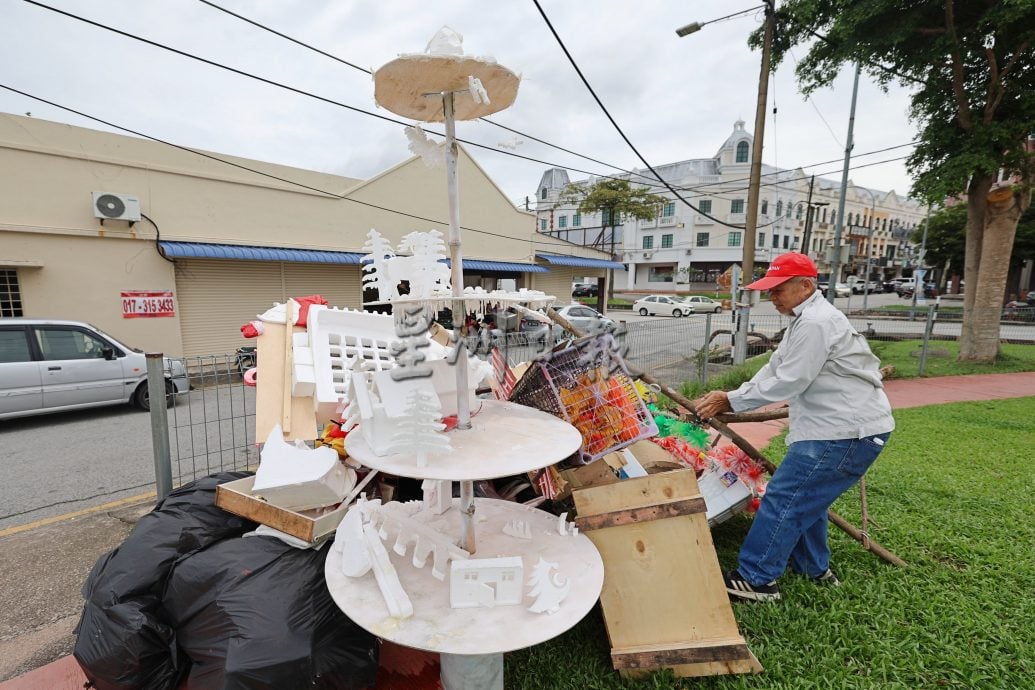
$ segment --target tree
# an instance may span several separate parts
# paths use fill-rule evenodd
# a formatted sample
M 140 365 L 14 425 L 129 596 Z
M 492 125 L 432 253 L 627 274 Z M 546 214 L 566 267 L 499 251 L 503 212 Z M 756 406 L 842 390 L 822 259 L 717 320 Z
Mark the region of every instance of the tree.
M 805 94 L 831 84 L 844 63 L 857 63 L 882 86 L 897 81 L 912 89 L 910 116 L 919 128 L 918 142 L 906 165 L 915 176 L 913 192 L 933 204 L 965 193 L 967 214 L 964 272 L 966 286 L 959 359 L 990 362 L 998 355 L 1000 308 L 1018 219 L 1031 206 L 1033 157 L 1026 144 L 1028 135 L 1035 131 L 1035 67 L 1032 48 L 1035 37 L 1035 3 L 1009 0 L 960 1 L 956 0 L 917 0 L 906 4 L 892 0 L 785 0 L 778 9 L 779 36 L 774 49 L 774 66 L 794 46 L 808 42 L 810 51 L 795 69 L 800 87 Z M 1001 170 L 1012 175 L 1010 183 L 999 183 Z M 755 44 L 760 40 L 760 30 L 751 37 Z
M 587 187 L 579 184 L 567 184 L 560 196 L 560 202 L 576 204 L 579 212 L 584 214 L 601 213 L 601 232 L 594 244 L 609 248 L 613 259 L 615 242 L 615 227 L 622 223 L 622 218 L 629 217 L 641 220 L 652 220 L 657 217 L 661 205 L 669 201 L 665 197 L 648 192 L 645 188 L 632 186 L 628 180 L 607 178 L 599 181 Z M 613 294 L 613 273 L 609 273 L 609 296 Z M 610 236 L 606 233 L 609 226 L 611 230 Z

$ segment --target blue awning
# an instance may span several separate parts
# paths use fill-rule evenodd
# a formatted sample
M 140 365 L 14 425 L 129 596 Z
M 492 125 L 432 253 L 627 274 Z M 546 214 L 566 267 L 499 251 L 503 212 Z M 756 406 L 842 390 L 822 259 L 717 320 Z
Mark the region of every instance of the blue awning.
M 624 264 L 610 260 L 588 258 L 539 252 L 536 253 L 537 258 L 544 260 L 552 265 L 587 268 L 597 268 L 623 270 L 626 268 Z
M 353 252 L 343 252 L 270 247 L 170 241 L 160 241 L 159 245 L 168 258 L 192 258 L 211 259 L 291 262 L 348 265 L 360 265 L 365 254 Z M 527 273 L 537 273 L 548 272 L 548 268 L 535 264 L 464 259 L 463 264 L 464 270 Z
M 165 255 L 171 258 L 193 258 L 262 261 L 282 261 L 287 262 L 351 265 L 360 265 L 363 253 L 311 250 L 271 247 L 166 241 L 160 241 L 159 244 Z

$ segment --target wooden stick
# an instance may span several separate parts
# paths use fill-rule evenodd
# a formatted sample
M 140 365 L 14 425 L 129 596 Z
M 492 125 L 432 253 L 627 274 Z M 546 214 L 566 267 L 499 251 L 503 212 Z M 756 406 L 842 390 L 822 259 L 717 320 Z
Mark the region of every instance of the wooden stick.
M 285 438 L 289 437 L 291 430 L 292 410 L 293 352 L 293 307 L 290 297 L 285 304 L 285 340 L 284 363 L 282 417 L 282 429 Z
M 786 405 L 772 410 L 759 412 L 737 413 L 723 413 L 715 416 L 721 421 L 728 424 L 733 423 L 760 422 L 787 418 L 789 414 L 789 409 Z
M 776 466 L 745 439 L 717 417 L 706 420 L 700 418 L 692 401 L 648 374 L 631 369 L 629 374 L 649 385 L 657 385 L 662 393 L 687 410 L 693 421 L 702 424 L 707 424 L 729 439 L 749 456 L 760 464 L 771 476 L 776 470 Z M 899 567 L 905 567 L 907 563 L 871 538 L 861 532 L 833 510 L 828 510 L 828 519 L 850 536 L 861 543 L 870 551 L 887 562 Z M 546 313 L 560 325 L 577 337 L 583 337 L 583 333 L 549 307 Z

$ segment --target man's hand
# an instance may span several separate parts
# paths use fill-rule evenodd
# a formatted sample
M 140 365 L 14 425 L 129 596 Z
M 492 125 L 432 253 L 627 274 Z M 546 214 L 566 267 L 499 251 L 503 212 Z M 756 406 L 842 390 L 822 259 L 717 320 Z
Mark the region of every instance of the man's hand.
M 732 409 L 728 399 L 727 393 L 723 391 L 712 391 L 694 402 L 697 414 L 702 420 L 707 420 L 716 415 L 733 410 Z

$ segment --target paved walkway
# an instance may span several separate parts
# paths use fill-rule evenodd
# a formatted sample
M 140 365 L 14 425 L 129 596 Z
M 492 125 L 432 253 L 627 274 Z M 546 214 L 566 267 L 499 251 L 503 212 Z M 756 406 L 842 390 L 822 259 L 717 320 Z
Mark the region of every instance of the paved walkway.
M 8 567 L 4 589 L 19 606 L 0 606 L 13 614 L 8 616 L 0 609 L 0 678 L 12 678 L 0 684 L 0 690 L 81 690 L 86 680 L 70 653 L 73 640 L 71 633 L 81 607 L 79 589 L 95 559 L 125 538 L 130 520 L 128 513 L 142 514 L 147 505 L 138 508 L 77 518 L 0 539 L 0 561 Z M 1035 396 L 1035 372 L 892 380 L 885 383 L 893 409 L 945 403 Z M 390 649 L 385 653 L 377 687 L 381 690 L 404 687 L 414 690 L 438 687 L 435 659 L 396 653 Z M 785 420 L 737 425 L 736 430 L 760 450 L 785 428 Z M 45 566 L 40 561 L 44 554 L 51 562 Z M 75 544 L 74 553 L 69 555 L 69 544 Z M 67 555 L 54 554 L 55 547 Z

